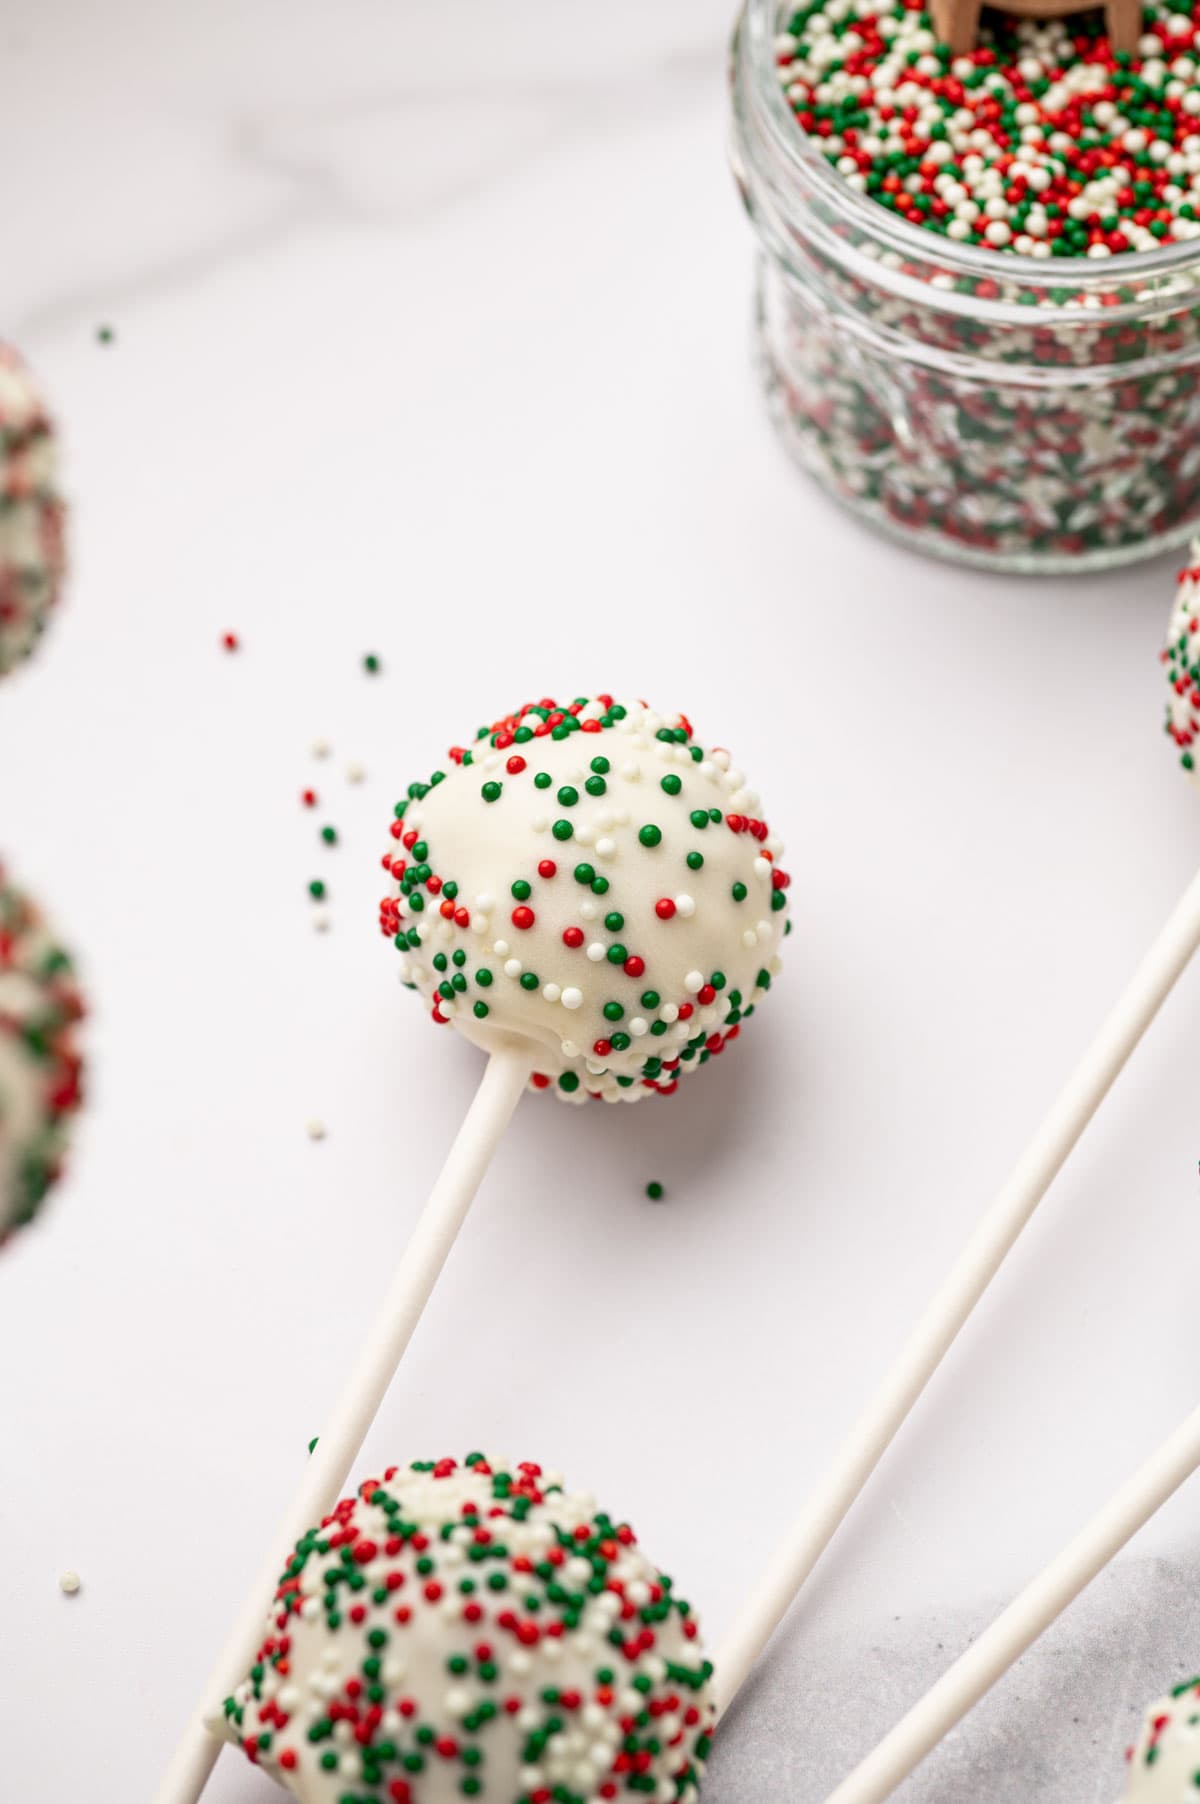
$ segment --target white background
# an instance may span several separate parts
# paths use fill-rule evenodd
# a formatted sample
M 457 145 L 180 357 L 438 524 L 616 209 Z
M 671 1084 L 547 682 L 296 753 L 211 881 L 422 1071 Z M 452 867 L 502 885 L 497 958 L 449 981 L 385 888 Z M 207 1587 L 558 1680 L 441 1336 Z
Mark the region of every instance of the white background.
M 374 925 L 391 802 L 455 740 L 529 696 L 609 687 L 680 707 L 748 767 L 787 843 L 795 916 L 785 975 L 736 1051 L 666 1104 L 612 1113 L 526 1099 L 376 1429 L 364 1464 L 486 1447 L 560 1464 L 633 1522 L 716 1634 L 1192 872 L 1200 842 L 1196 803 L 1162 734 L 1161 644 L 1177 558 L 1076 582 L 986 579 L 910 556 L 846 518 L 787 465 L 766 424 L 747 361 L 752 245 L 723 162 L 726 0 L 302 5 L 47 1 L 0 8 L 3 330 L 34 359 L 62 422 L 73 511 L 70 599 L 37 660 L 0 690 L 0 846 L 79 950 L 91 997 L 89 1110 L 53 1208 L 0 1262 L 0 1794 L 26 1804 L 145 1800 L 437 1168 L 480 1068 L 472 1049 L 432 1030 Z M 1188 976 L 790 1622 L 779 1658 L 831 1628 L 864 1637 L 902 1611 L 973 1607 L 1014 1590 L 1196 1401 L 1198 971 Z M 1186 1559 L 1195 1551 L 1195 1493 L 1165 1512 L 1139 1545 Z M 210 1793 L 216 1804 L 269 1799 L 268 1783 L 227 1756 Z M 325 852 L 297 793 L 313 782 L 343 844 Z M 305 885 L 318 872 L 333 888 L 333 931 L 315 935 Z M 1143 1696 L 1181 1675 L 1135 1670 Z M 85 1580 L 75 1600 L 56 1589 L 67 1565 Z M 753 1692 L 729 1736 L 753 1735 Z

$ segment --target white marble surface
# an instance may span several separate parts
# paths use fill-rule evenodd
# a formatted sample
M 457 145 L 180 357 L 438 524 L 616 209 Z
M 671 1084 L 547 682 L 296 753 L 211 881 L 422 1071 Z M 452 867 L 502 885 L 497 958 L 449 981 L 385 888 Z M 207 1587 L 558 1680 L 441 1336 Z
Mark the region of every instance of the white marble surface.
M 372 1439 L 368 1460 L 486 1444 L 563 1463 L 631 1517 L 717 1631 L 1192 870 L 1200 842 L 1197 805 L 1160 734 L 1159 649 L 1172 561 L 1079 584 L 968 577 L 897 551 L 836 511 L 787 467 L 765 424 L 747 365 L 751 246 L 723 162 L 724 0 L 483 5 L 52 0 L 4 10 L 2 329 L 35 359 L 63 421 L 76 514 L 70 603 L 36 663 L 0 691 L 0 845 L 78 942 L 95 1002 L 90 1109 L 74 1169 L 45 1221 L 0 1263 L 0 1663 L 6 1800 L 144 1800 L 454 1127 L 476 1067 L 471 1050 L 432 1035 L 373 930 L 381 833 L 398 788 L 477 722 L 530 693 L 611 685 L 685 707 L 754 771 L 789 842 L 797 916 L 786 977 L 736 1054 L 673 1101 L 620 1117 L 526 1102 Z M 791 1620 L 762 1687 L 731 1720 L 712 1798 L 817 1804 L 840 1742 L 810 1692 L 814 1648 L 876 1645 L 896 1618 L 973 1624 L 1022 1581 L 1195 1402 L 1198 972 L 1190 974 Z M 1194 1570 L 1195 1490 L 1138 1543 Z M 1134 1706 L 1176 1676 L 1150 1635 L 1129 1659 Z M 296 796 L 315 780 L 345 843 L 322 857 Z M 213 1804 L 266 1804 L 266 1782 L 226 1757 Z M 333 933 L 312 934 L 304 884 L 320 868 L 335 888 Z M 980 1796 L 1029 1796 L 980 1735 Z M 1109 1745 L 1090 1749 L 1085 1797 L 1102 1796 Z M 357 668 L 369 646 L 388 662 L 374 685 Z M 657 1209 L 640 1199 L 652 1175 L 672 1193 Z M 751 1753 L 779 1747 L 768 1785 Z

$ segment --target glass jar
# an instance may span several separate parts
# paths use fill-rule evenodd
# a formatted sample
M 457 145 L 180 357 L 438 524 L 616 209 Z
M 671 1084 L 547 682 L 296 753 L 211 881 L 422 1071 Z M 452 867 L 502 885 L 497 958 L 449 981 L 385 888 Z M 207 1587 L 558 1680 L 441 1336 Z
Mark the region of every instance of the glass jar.
M 758 359 L 771 413 L 792 456 L 841 500 L 906 543 L 967 564 L 1026 572 L 1082 571 L 1143 558 L 1187 539 L 1200 525 L 1200 239 L 1111 257 L 1038 259 L 959 244 L 911 225 L 846 184 L 795 121 L 779 73 L 780 0 L 746 0 L 731 53 L 732 159 L 739 187 L 761 243 L 756 315 Z

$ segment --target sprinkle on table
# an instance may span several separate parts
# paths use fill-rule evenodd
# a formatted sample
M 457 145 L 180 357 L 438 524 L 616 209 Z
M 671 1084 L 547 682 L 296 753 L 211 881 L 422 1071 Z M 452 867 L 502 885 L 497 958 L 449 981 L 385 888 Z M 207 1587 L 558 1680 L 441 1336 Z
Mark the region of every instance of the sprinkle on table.
M 646 1183 L 645 1194 L 650 1201 L 658 1201 L 663 1199 L 665 1192 L 663 1184 L 656 1180 Z
M 61 1574 L 59 1580 L 60 1590 L 67 1595 L 75 1595 L 80 1591 L 82 1582 L 78 1573 L 68 1569 Z
M 338 835 L 335 827 L 331 825 L 326 825 L 321 830 L 321 838 L 324 844 L 331 846 L 338 844 Z
M 318 878 L 310 881 L 308 887 L 309 894 L 314 901 L 323 901 L 327 894 L 327 887 L 323 880 Z
M 222 636 L 221 642 L 224 650 L 231 653 L 237 651 L 241 645 L 238 636 L 232 632 L 225 632 Z
M 97 342 L 103 345 L 111 345 L 115 340 L 115 332 L 113 327 L 106 323 L 98 326 L 96 332 Z
M 370 675 L 378 675 L 382 670 L 382 661 L 376 653 L 366 653 L 362 659 L 364 671 Z

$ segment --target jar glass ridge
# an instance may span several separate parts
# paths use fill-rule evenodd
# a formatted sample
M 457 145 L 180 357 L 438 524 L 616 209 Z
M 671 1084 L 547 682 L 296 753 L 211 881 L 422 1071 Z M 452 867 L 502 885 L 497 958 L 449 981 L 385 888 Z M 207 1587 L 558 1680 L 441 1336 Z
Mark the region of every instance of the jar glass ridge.
M 977 566 L 1030 572 L 1085 571 L 1146 557 L 1187 539 L 1200 526 L 1200 239 L 1107 258 L 1038 258 L 979 249 L 915 227 L 848 185 L 794 119 L 780 77 L 776 40 L 787 13 L 776 0 L 745 0 L 731 54 L 732 166 L 760 244 L 756 317 L 757 356 L 772 418 L 794 458 L 846 504 L 912 546 Z

